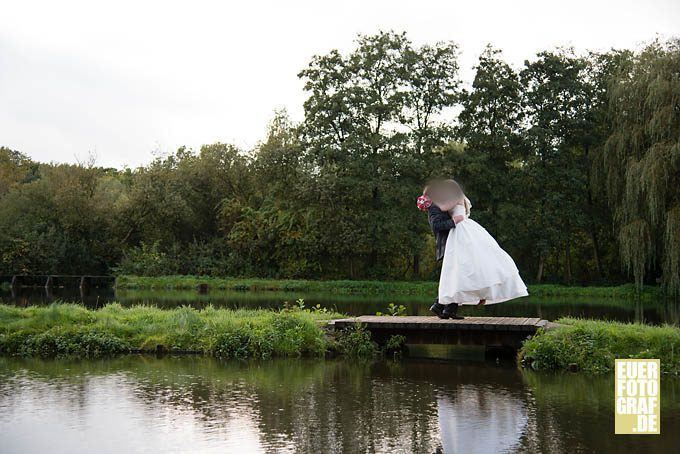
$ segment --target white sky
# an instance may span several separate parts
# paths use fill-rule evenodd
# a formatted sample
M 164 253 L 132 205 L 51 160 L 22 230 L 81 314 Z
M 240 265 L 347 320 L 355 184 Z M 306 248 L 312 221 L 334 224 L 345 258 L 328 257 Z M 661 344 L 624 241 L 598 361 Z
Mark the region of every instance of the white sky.
M 98 165 L 135 167 L 149 162 L 157 152 L 168 153 L 183 144 L 194 148 L 217 141 L 229 142 L 247 148 L 263 138 L 274 109 L 286 107 L 294 120 L 302 120 L 304 93 L 297 74 L 313 56 L 333 49 L 350 50 L 357 33 L 371 34 L 381 30 L 406 31 L 416 44 L 449 39 L 461 45 L 462 78 L 472 80 L 471 68 L 487 42 L 504 49 L 506 59 L 517 66 L 538 51 L 558 45 L 571 45 L 579 49 L 603 50 L 613 47 L 635 47 L 659 35 L 665 37 L 680 34 L 680 1 L 676 0 L 514 0 L 483 0 L 453 1 L 418 0 L 200 1 L 72 1 L 0 0 L 0 144 L 23 152 L 40 161 L 75 162 L 95 153 Z

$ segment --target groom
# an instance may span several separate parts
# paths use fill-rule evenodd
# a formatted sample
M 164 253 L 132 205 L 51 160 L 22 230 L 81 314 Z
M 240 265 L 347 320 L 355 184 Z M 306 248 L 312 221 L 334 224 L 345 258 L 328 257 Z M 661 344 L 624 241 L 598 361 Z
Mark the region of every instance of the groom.
M 436 246 L 436 261 L 441 261 L 444 256 L 447 241 L 450 230 L 455 228 L 456 224 L 447 211 L 442 211 L 434 202 L 428 207 L 428 221 L 435 236 Z M 457 315 L 458 304 L 453 303 L 445 305 L 439 303 L 437 298 L 430 309 L 433 312 L 441 319 L 462 319 L 462 316 Z

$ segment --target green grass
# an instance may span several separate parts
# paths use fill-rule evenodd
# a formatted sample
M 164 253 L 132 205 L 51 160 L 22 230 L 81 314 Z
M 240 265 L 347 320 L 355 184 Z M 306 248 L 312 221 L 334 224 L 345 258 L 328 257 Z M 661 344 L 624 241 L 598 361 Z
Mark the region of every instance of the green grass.
M 195 289 L 198 284 L 206 283 L 212 289 L 227 290 L 258 291 L 301 292 L 311 293 L 320 292 L 340 294 L 373 295 L 393 294 L 398 295 L 436 295 L 438 282 L 428 281 L 413 282 L 405 281 L 313 280 L 290 280 L 247 278 L 220 278 L 200 276 L 174 276 L 152 277 L 128 276 L 124 275 L 117 278 L 117 287 L 121 289 Z M 636 297 L 637 292 L 632 284 L 608 287 L 587 287 L 546 284 L 529 285 L 529 293 L 533 296 L 562 296 L 627 299 Z M 658 287 L 646 286 L 640 294 L 645 298 L 658 297 L 662 294 Z
M 167 310 L 149 306 L 123 307 L 119 304 L 110 304 L 98 310 L 89 310 L 80 305 L 55 303 L 49 306 L 20 307 L 0 305 L 0 355 L 45 357 L 64 356 L 94 357 L 133 352 L 191 352 L 231 358 L 318 355 L 335 352 L 351 357 L 371 357 L 380 351 L 368 332 L 361 328 L 330 335 L 324 328 L 325 322 L 342 315 L 324 310 L 302 309 L 301 305 L 279 311 L 272 310 L 216 309 L 211 307 L 201 310 L 185 307 Z M 600 374 L 613 370 L 615 358 L 660 358 L 663 373 L 680 375 L 680 328 L 669 326 L 658 327 L 644 325 L 564 318 L 558 321 L 562 326 L 553 330 L 542 332 L 525 342 L 518 355 L 520 361 L 538 370 L 567 370 L 573 365 L 584 372 Z
M 118 304 L 110 304 L 99 310 L 89 310 L 79 305 L 55 303 L 49 306 L 22 308 L 0 304 L 0 354 L 18 356 L 78 356 L 93 357 L 142 351 L 194 352 L 223 357 L 257 357 L 319 355 L 326 353 L 333 345 L 322 326 L 324 322 L 340 316 L 330 312 L 295 309 L 278 311 L 266 310 L 236 310 L 208 308 L 199 311 L 189 307 L 165 310 L 147 306 L 124 308 Z
M 532 296 L 540 297 L 565 296 L 590 297 L 600 299 L 612 298 L 613 299 L 632 299 L 639 295 L 644 299 L 664 297 L 659 286 L 644 286 L 639 293 L 634 284 L 625 284 L 617 286 L 570 286 L 550 284 L 538 284 L 529 286 L 529 291 Z
M 519 361 L 537 370 L 568 370 L 573 365 L 584 372 L 596 374 L 609 373 L 614 369 L 614 359 L 637 358 L 660 359 L 662 372 L 674 375 L 680 375 L 680 328 L 673 326 L 652 326 L 640 324 L 631 324 L 603 321 L 564 318 L 557 321 L 562 327 L 540 333 L 525 342 L 518 355 Z
M 153 277 L 119 276 L 116 284 L 118 288 L 129 289 L 195 289 L 198 284 L 205 283 L 212 289 L 250 291 L 317 292 L 323 292 L 349 294 L 365 294 L 406 293 L 410 294 L 429 293 L 436 289 L 436 283 L 430 282 L 368 281 L 340 280 L 332 281 L 310 280 L 293 280 L 246 278 L 218 278 L 203 276 L 173 276 Z

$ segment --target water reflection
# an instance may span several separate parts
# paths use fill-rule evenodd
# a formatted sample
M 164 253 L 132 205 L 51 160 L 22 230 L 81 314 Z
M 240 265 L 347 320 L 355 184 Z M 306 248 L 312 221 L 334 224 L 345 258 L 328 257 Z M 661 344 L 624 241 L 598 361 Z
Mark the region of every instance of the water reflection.
M 528 421 L 527 411 L 522 400 L 506 390 L 500 389 L 485 388 L 477 386 L 464 386 L 453 396 L 444 395 L 437 399 L 441 439 L 444 452 L 485 452 L 492 453 L 514 451 L 519 443 L 524 432 Z
M 210 291 L 204 294 L 194 290 L 129 290 L 95 289 L 84 290 L 61 288 L 47 289 L 20 289 L 10 293 L 0 293 L 0 301 L 21 306 L 48 304 L 55 301 L 77 302 L 91 308 L 98 308 L 110 302 L 117 301 L 124 305 L 148 304 L 166 308 L 188 305 L 199 308 L 209 305 L 234 308 L 281 308 L 284 301 L 294 301 L 302 297 L 308 306 L 319 304 L 326 308 L 352 315 L 374 314 L 379 311 L 385 312 L 389 303 L 401 304 L 405 306 L 409 315 L 428 315 L 432 299 L 428 296 L 417 296 L 371 295 L 367 296 L 290 292 Z M 680 326 L 680 302 L 618 300 L 608 299 L 596 301 L 591 298 L 536 298 L 530 297 L 481 308 L 466 307 L 461 310 L 464 315 L 538 317 L 551 321 L 565 316 L 657 324 L 667 323 Z
M 171 451 L 194 452 L 466 452 L 615 452 L 625 448 L 632 451 L 670 452 L 680 441 L 680 405 L 680 381 L 662 379 L 662 436 L 617 437 L 613 435 L 613 385 L 609 379 L 592 379 L 578 375 L 553 376 L 522 373 L 515 368 L 486 363 L 411 360 L 400 362 L 353 363 L 345 361 L 281 360 L 262 362 L 224 362 L 202 357 L 177 357 L 157 358 L 132 356 L 109 360 L 93 361 L 56 361 L 0 359 L 0 439 L 3 452 L 162 452 Z

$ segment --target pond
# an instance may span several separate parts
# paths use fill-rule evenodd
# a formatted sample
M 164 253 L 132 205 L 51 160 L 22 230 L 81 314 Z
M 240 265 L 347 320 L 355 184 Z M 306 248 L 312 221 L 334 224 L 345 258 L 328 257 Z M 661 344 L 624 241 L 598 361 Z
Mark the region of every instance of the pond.
M 287 359 L 248 362 L 224 361 L 198 356 L 128 356 L 105 360 L 49 360 L 0 358 L 0 434 L 3 453 L 137 452 L 324 452 L 424 452 L 498 453 L 647 452 L 673 452 L 680 440 L 680 380 L 662 378 L 661 436 L 613 436 L 613 378 L 595 378 L 574 374 L 547 375 L 518 370 L 514 365 L 485 362 L 458 362 L 411 359 L 399 361 L 355 362 L 344 360 Z
M 99 307 L 109 302 L 116 301 L 126 306 L 148 304 L 167 308 L 188 305 L 199 308 L 212 304 L 219 307 L 282 308 L 284 300 L 293 303 L 302 297 L 307 307 L 318 305 L 351 315 L 372 315 L 379 311 L 386 312 L 389 303 L 406 306 L 406 315 L 427 315 L 434 298 L 419 296 L 369 295 L 369 296 L 288 292 L 211 291 L 203 295 L 196 291 L 176 290 L 129 290 L 93 289 L 83 294 L 77 289 L 56 288 L 48 292 L 43 289 L 22 289 L 14 293 L 8 292 L 0 293 L 0 301 L 11 304 L 22 305 L 48 304 L 54 301 L 78 302 L 92 308 Z M 609 299 L 550 297 L 530 297 L 480 308 L 467 306 L 460 311 L 464 315 L 535 317 L 553 321 L 564 316 L 631 322 L 635 321 L 650 324 L 667 324 L 680 325 L 680 303 L 667 301 L 643 301 Z

